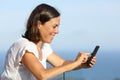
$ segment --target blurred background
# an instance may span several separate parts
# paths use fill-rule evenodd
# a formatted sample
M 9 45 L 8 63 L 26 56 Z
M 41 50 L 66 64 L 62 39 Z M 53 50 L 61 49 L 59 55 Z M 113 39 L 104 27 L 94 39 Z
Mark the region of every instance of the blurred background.
M 100 48 L 97 55 L 97 61 L 94 67 L 90 69 L 83 69 L 78 71 L 74 71 L 65 73 L 65 76 L 66 80 L 120 80 L 120 61 L 119 63 L 120 57 L 120 30 L 120 0 L 74 0 L 64 1 L 58 0 L 60 1 L 50 0 L 32 0 L 18 1 L 14 0 L 10 1 L 6 0 L 1 0 L 0 3 L 0 74 L 2 73 L 3 69 L 6 52 L 11 44 L 17 39 L 21 37 L 22 34 L 24 34 L 26 23 L 29 16 L 31 12 L 37 5 L 42 3 L 46 3 L 55 7 L 61 14 L 61 20 L 59 28 L 59 33 L 55 38 L 51 44 L 52 47 L 55 52 L 62 57 L 66 59 L 70 59 L 74 60 L 76 56 L 79 51 L 84 52 L 92 52 L 94 48 L 96 45 L 100 45 Z M 63 78 L 63 74 L 58 76 L 52 79 L 58 80 Z

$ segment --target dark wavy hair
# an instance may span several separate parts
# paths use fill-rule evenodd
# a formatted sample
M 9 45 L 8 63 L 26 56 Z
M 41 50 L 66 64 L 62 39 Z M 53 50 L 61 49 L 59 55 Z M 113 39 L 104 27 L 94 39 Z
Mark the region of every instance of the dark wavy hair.
M 56 17 L 60 16 L 60 13 L 53 7 L 47 4 L 41 4 L 39 5 L 34 9 L 30 15 L 30 17 L 28 19 L 26 27 L 26 31 L 24 35 L 21 36 L 25 38 L 26 38 L 30 41 L 34 42 L 35 43 L 39 42 L 41 38 L 41 35 L 37 26 L 38 25 L 38 21 L 40 21 L 42 25 L 43 24 L 44 24 L 51 19 Z

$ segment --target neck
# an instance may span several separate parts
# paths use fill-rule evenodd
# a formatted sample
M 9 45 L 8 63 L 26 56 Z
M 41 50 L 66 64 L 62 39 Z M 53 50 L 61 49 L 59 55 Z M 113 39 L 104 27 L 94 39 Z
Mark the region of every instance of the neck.
M 43 43 L 44 42 L 40 41 L 36 44 L 38 50 L 39 58 L 41 61 L 43 57 L 42 56 L 42 52 L 41 48 Z
M 43 42 L 41 41 L 40 41 L 36 44 L 38 48 L 42 47 Z

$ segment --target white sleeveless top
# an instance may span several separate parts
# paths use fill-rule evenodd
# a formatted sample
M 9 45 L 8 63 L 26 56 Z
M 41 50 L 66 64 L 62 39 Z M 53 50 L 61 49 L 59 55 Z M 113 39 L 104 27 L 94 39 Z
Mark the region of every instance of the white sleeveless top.
M 36 45 L 32 42 L 31 42 L 28 40 L 24 38 L 21 38 L 19 39 L 15 42 L 13 44 L 9 49 L 7 53 L 5 64 L 4 71 L 2 75 L 1 76 L 1 80 L 36 80 L 36 79 L 28 69 L 22 64 L 20 62 L 22 58 L 25 53 L 26 50 L 34 54 L 37 59 L 38 57 L 39 62 L 44 66 L 45 69 L 46 67 L 46 60 L 49 55 L 53 52 L 49 44 L 48 43 L 44 43 L 42 46 L 42 50 L 43 58 L 42 60 L 39 60 L 39 56 L 38 51 Z

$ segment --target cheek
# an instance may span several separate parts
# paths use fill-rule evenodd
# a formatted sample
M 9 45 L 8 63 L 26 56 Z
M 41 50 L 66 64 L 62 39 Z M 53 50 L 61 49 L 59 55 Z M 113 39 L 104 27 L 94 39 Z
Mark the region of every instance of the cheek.
M 46 38 L 50 35 L 50 31 L 47 29 L 45 29 L 41 31 L 41 34 L 42 38 Z
M 52 27 L 51 27 L 47 25 L 48 26 L 43 26 L 41 30 L 40 29 L 41 34 L 41 38 L 45 39 L 50 37 L 50 34 L 51 36 L 53 31 Z
M 53 30 L 51 28 L 47 28 L 45 31 L 45 34 L 48 35 L 52 34 Z

